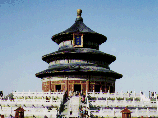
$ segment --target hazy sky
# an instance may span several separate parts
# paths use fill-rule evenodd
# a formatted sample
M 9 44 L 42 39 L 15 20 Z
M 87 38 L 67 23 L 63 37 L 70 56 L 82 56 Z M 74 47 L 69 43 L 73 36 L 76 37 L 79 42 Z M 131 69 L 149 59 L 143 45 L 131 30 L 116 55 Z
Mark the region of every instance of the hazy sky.
M 58 50 L 58 45 L 50 39 L 52 36 L 65 30 L 73 25 L 77 16 L 77 9 L 82 9 L 82 15 L 83 21 L 88 27 L 97 32 L 107 36 L 107 41 L 100 46 L 100 51 L 116 56 L 117 60 L 110 65 L 110 69 L 124 75 L 122 79 L 116 80 L 116 92 L 124 91 L 122 92 L 135 91 L 139 93 L 141 89 L 148 96 L 149 91 L 157 91 L 158 77 L 158 39 L 157 41 L 158 33 L 158 0 L 113 0 L 109 1 L 105 0 L 79 0 L 81 1 L 73 0 L 4 0 L 0 0 L 0 81 L 0 90 L 3 90 L 5 95 L 13 91 L 29 91 L 35 92 L 36 90 L 40 92 L 42 91 L 42 83 L 41 79 L 35 77 L 35 73 L 42 71 L 48 68 L 48 64 L 42 60 L 42 56 Z

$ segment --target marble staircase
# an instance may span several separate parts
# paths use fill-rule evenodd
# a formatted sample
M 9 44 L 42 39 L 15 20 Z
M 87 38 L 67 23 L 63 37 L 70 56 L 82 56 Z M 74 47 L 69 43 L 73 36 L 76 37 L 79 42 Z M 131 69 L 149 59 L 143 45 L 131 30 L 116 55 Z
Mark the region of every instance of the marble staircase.
M 71 96 L 73 97 L 69 97 L 71 98 L 65 102 L 64 106 L 64 110 L 65 111 L 61 112 L 61 116 L 64 118 L 65 116 L 65 118 L 70 117 L 76 117 L 80 116 L 79 107 L 80 103 L 79 105 L 79 96 Z

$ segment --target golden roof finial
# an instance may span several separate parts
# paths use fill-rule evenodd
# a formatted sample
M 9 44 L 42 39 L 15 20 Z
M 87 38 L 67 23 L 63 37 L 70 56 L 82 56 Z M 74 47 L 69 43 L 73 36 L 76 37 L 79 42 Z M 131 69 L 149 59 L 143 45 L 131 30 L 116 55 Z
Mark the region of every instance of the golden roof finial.
M 82 10 L 81 9 L 77 9 L 77 17 L 81 17 Z

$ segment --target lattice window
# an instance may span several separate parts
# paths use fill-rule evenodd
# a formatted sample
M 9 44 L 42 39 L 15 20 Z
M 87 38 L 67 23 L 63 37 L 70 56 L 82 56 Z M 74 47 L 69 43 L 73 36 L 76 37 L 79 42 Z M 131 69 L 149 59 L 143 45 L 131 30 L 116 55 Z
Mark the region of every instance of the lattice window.
M 81 62 L 81 60 L 76 60 L 76 62 Z
M 71 41 L 65 41 L 65 43 L 64 41 L 65 45 L 71 45 Z
M 69 63 L 68 62 L 68 60 L 65 60 L 65 64 Z

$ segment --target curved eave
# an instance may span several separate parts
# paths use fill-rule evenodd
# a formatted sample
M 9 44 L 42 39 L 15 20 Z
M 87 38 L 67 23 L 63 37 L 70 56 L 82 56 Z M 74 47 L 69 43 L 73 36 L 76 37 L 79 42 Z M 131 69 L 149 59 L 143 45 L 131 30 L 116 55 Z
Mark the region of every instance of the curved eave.
M 74 54 L 72 55 L 76 54 L 79 55 L 77 54 L 82 54 L 80 55 L 85 54 L 96 55 L 100 55 L 107 56 L 113 58 L 112 60 L 114 60 L 115 62 L 116 58 L 116 57 L 112 55 L 105 53 L 104 54 L 100 53 L 88 52 L 70 52 L 65 51 L 61 52 L 58 52 L 52 53 L 42 56 L 42 60 L 45 61 L 47 61 L 45 60 L 53 56 L 56 56 L 63 55 L 61 56 L 66 55 Z
M 82 17 L 78 18 L 77 18 L 74 24 L 69 28 L 62 32 L 83 32 L 96 33 L 96 32 L 92 30 L 83 23 L 83 21 Z
M 109 63 L 110 64 L 116 60 L 116 57 L 112 55 L 106 53 L 100 52 L 100 53 L 92 51 L 90 52 L 87 51 L 87 52 L 82 51 L 78 50 L 79 51 L 72 49 L 74 50 L 66 50 L 62 52 L 57 51 L 46 55 L 42 56 L 42 60 L 48 63 L 49 63 L 53 60 L 52 59 L 56 60 L 54 59 L 65 59 L 63 58 L 67 59 L 72 58 L 77 59 L 81 59 L 85 60 L 83 59 L 87 60 L 90 59 L 89 57 L 91 57 L 92 60 L 94 57 L 96 61 L 96 59 L 95 57 L 97 56 L 99 61 L 100 60 L 107 59 Z
M 73 39 L 73 33 L 77 33 L 75 32 L 61 32 L 63 33 L 59 33 L 53 36 L 52 35 L 52 39 L 51 37 L 52 41 L 57 42 L 55 43 L 59 44 L 63 41 L 65 41 L 69 39 Z M 96 37 L 96 39 L 94 39 L 95 41 L 96 42 L 100 45 L 106 41 L 107 39 L 107 37 L 103 35 L 98 33 L 84 32 L 80 32 L 78 33 L 82 33 L 84 37 L 84 41 L 85 40 L 88 40 L 90 38 L 87 38 L 88 37 L 92 36 L 90 37 Z M 85 35 L 86 37 L 85 39 Z
M 98 60 L 103 61 L 104 61 L 108 63 L 109 64 L 110 64 L 116 60 L 116 57 L 111 56 L 107 55 L 96 54 L 86 53 L 68 53 L 66 54 L 62 54 L 54 55 L 50 55 L 44 58 L 42 58 L 42 60 L 48 63 L 50 63 L 50 62 L 55 60 L 70 59 L 79 59 L 88 60 L 92 60 L 90 61 L 94 60 L 94 57 L 96 61 L 100 61 Z M 98 57 L 98 59 L 95 58 Z M 92 58 L 89 58 L 90 57 Z
M 45 70 L 41 72 L 34 74 L 37 76 L 35 77 L 41 78 L 55 75 L 59 75 L 66 74 L 64 75 L 69 74 L 80 74 L 78 73 L 82 74 L 86 74 L 87 76 L 87 74 L 96 75 L 103 75 L 109 77 L 114 77 L 115 79 L 119 79 L 123 77 L 123 75 L 115 72 L 114 71 L 100 72 L 96 71 L 84 70 L 59 70 L 61 71 L 53 70 Z
M 63 41 L 69 39 L 74 38 L 72 37 L 73 33 L 81 33 L 85 35 L 88 35 L 89 34 L 94 37 L 98 37 L 97 38 L 95 41 L 99 43 L 100 44 L 101 44 L 107 40 L 107 37 L 92 30 L 83 23 L 83 21 L 82 17 L 78 18 L 77 18 L 75 22 L 70 28 L 66 29 L 66 30 L 54 35 L 53 37 L 52 35 L 52 40 L 58 44 Z

